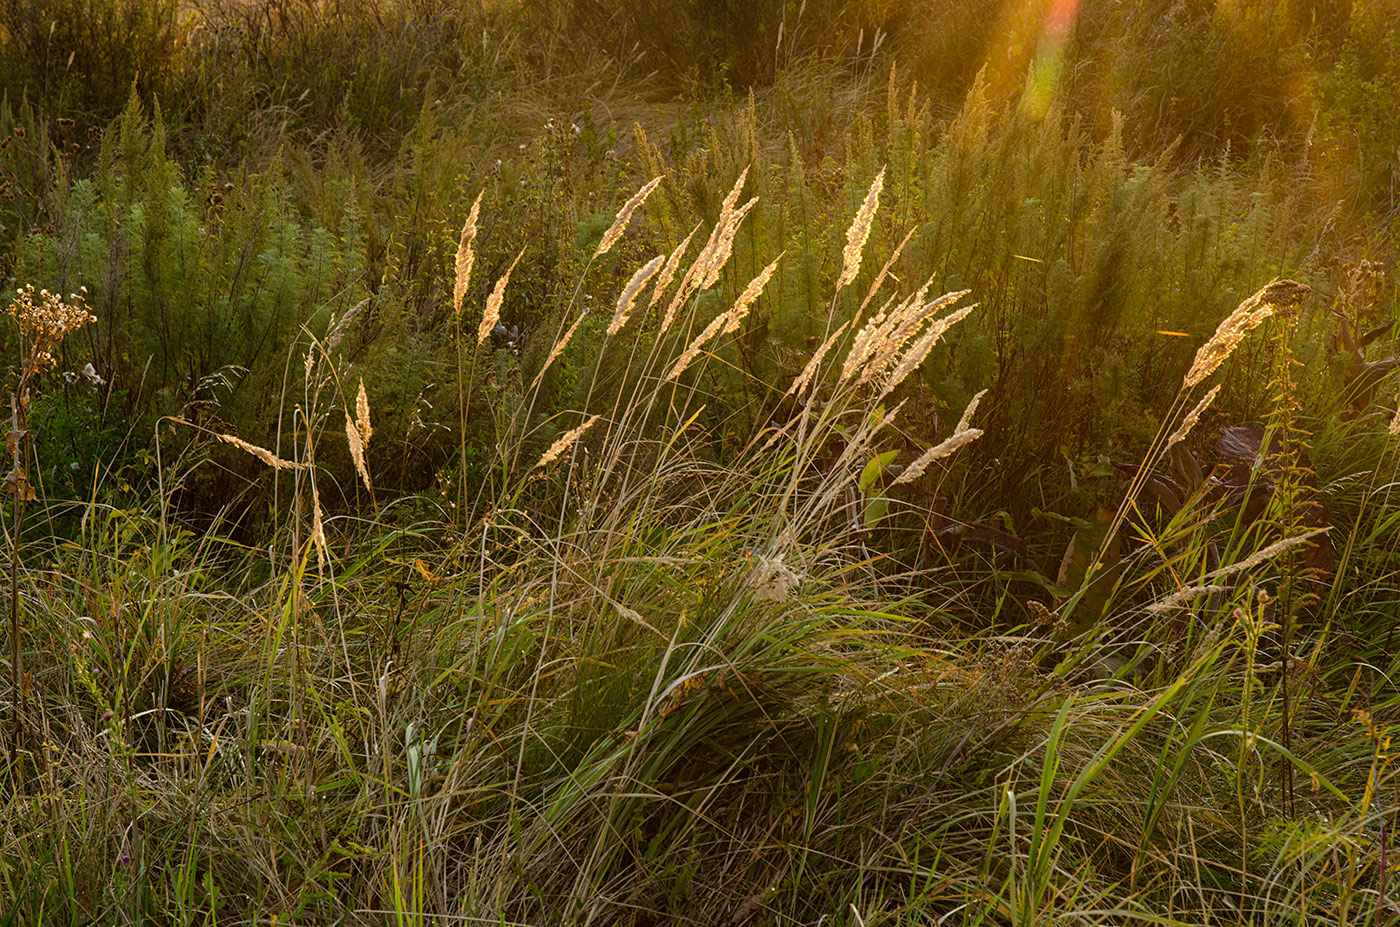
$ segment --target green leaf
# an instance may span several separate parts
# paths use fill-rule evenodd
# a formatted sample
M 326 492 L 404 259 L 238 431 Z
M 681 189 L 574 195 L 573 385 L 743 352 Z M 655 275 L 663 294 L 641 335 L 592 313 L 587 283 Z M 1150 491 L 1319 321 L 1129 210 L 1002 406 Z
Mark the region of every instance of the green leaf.
M 864 515 L 864 522 L 866 530 L 871 530 L 883 519 L 887 512 L 889 499 L 882 495 L 876 495 L 868 499 Z
M 868 462 L 863 471 L 859 481 L 859 486 L 862 493 L 866 492 L 875 480 L 898 455 L 899 451 L 895 450 L 879 454 Z

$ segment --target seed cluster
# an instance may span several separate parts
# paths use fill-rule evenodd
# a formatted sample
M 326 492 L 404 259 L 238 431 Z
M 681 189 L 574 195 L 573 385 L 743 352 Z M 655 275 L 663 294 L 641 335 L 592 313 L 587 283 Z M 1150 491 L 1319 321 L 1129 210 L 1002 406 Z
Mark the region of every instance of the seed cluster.
M 31 284 L 16 290 L 17 295 L 8 308 L 9 315 L 15 319 L 23 338 L 30 344 L 35 368 L 41 370 L 55 364 L 53 351 L 66 336 L 85 324 L 96 321 L 96 316 L 89 311 L 85 302 L 86 288 L 81 286 L 78 293 L 70 293 L 66 300 L 60 295 L 44 289 L 37 291 Z

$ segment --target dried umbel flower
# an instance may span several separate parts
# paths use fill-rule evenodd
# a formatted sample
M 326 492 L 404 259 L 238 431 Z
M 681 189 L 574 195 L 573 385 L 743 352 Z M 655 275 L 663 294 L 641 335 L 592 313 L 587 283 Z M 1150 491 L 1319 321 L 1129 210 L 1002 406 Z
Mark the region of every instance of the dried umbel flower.
M 500 309 L 503 302 L 505 290 L 512 272 L 525 252 L 523 248 L 518 254 L 503 276 L 498 280 L 488 298 L 483 317 L 478 330 L 478 345 L 484 342 L 500 321 Z
M 666 259 L 666 255 L 658 255 L 636 271 L 623 289 L 619 297 L 614 315 L 607 330 L 609 336 L 616 335 L 627 323 L 640 292 L 646 284 L 658 271 Z
M 546 468 L 576 443 L 579 439 L 601 416 L 595 414 L 579 426 L 566 433 L 553 443 L 536 464 L 535 468 Z
M 36 292 L 32 284 L 16 290 L 16 298 L 10 304 L 7 311 L 16 322 L 21 336 L 30 353 L 25 362 L 32 372 L 40 372 L 56 363 L 52 352 L 65 337 L 85 324 L 96 321 L 96 316 L 89 311 L 85 303 L 86 287 L 80 287 L 79 292 L 70 294 L 66 299 L 45 289 Z
M 1198 422 L 1202 414 L 1210 405 L 1222 387 L 1218 384 L 1207 393 L 1187 415 L 1180 426 L 1169 438 L 1166 445 L 1167 450 L 1180 443 L 1186 438 Z
M 617 214 L 613 223 L 603 236 L 594 254 L 594 259 L 608 253 L 625 232 L 633 214 L 645 201 L 661 182 L 662 178 L 658 176 L 645 185 L 624 204 Z
M 474 261 L 473 243 L 477 233 L 477 225 L 480 205 L 484 191 L 474 201 L 462 230 L 455 260 L 455 269 L 453 299 L 454 317 L 459 318 L 464 298 L 467 290 Z
M 1285 279 L 1275 279 L 1245 300 L 1227 317 L 1222 321 L 1213 335 L 1198 351 L 1191 367 L 1183 381 L 1183 388 L 1189 391 L 1213 373 L 1232 353 L 1247 333 L 1274 315 L 1286 313 L 1296 309 L 1310 292 L 1308 285 Z
M 843 288 L 855 279 L 859 272 L 863 252 L 878 205 L 884 182 L 885 170 L 883 166 L 873 182 L 864 201 L 847 232 L 847 243 L 843 252 L 843 270 L 837 284 L 838 289 Z

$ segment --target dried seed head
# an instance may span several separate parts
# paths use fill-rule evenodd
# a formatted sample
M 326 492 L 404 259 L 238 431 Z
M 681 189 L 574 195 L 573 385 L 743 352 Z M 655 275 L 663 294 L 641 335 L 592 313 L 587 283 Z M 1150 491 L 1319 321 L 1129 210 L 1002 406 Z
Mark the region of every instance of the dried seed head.
M 538 386 L 547 371 L 553 363 L 561 355 L 568 345 L 588 313 L 584 310 L 552 347 L 543 365 L 532 382 L 532 389 Z
M 614 315 L 607 330 L 609 337 L 617 334 L 626 324 L 640 292 L 645 285 L 658 271 L 666 259 L 666 255 L 658 255 L 635 272 L 623 289 L 619 297 Z
M 474 202 L 462 230 L 456 255 L 453 298 L 454 317 L 459 318 L 464 298 L 467 291 L 474 259 L 473 243 L 477 233 L 477 226 L 480 204 L 485 191 L 481 191 Z
M 847 243 L 843 252 L 843 269 L 837 285 L 838 290 L 843 288 L 854 280 L 858 274 L 862 260 L 862 255 L 879 202 L 880 194 L 883 188 L 885 171 L 883 166 L 872 184 L 864 201 L 847 232 Z
M 594 415 L 579 426 L 566 433 L 553 443 L 536 464 L 535 468 L 545 468 L 555 461 L 566 451 L 573 446 L 584 433 L 599 419 L 600 415 Z
M 748 285 L 738 298 L 733 306 L 726 314 L 726 322 L 722 333 L 731 334 L 737 331 L 752 305 L 762 292 L 785 253 L 783 252 L 761 271 Z
M 785 395 L 800 395 L 815 378 L 825 357 L 840 336 L 848 326 L 850 322 L 846 322 L 833 331 L 812 356 L 789 388 Z
M 239 438 L 233 435 L 209 430 L 179 417 L 171 416 L 169 420 L 175 423 L 210 433 L 223 442 L 233 445 L 255 457 L 271 468 L 278 470 L 293 470 L 300 471 L 308 469 L 307 465 L 278 457 L 270 451 Z
M 346 312 L 344 316 L 333 325 L 325 340 L 325 349 L 326 353 L 333 351 L 341 342 L 351 322 L 361 314 L 371 301 L 371 297 L 366 297 Z
M 931 463 L 949 456 L 984 434 L 982 430 L 970 427 L 971 420 L 986 390 L 982 390 L 972 398 L 953 433 L 946 439 L 924 453 L 907 467 L 894 481 L 891 485 L 899 485 L 910 482 L 920 477 Z
M 1247 333 L 1275 314 L 1283 314 L 1296 310 L 1310 291 L 1308 285 L 1285 279 L 1275 279 L 1239 304 L 1237 308 L 1221 322 L 1214 334 L 1198 351 L 1191 367 L 1183 381 L 1183 389 L 1192 389 L 1217 369 L 1232 353 Z
M 1218 384 L 1208 391 L 1183 420 L 1180 426 L 1169 438 L 1164 451 L 1182 442 L 1189 434 L 1198 422 L 1202 414 L 1210 405 L 1222 387 Z
M 624 204 L 617 214 L 613 223 L 605 233 L 593 255 L 594 259 L 608 253 L 625 232 L 635 211 L 640 207 L 661 182 L 662 177 L 658 176 L 645 185 Z
M 484 342 L 500 321 L 500 309 L 503 302 L 505 290 L 512 272 L 525 252 L 523 248 L 502 277 L 498 279 L 488 299 L 478 331 L 478 345 Z
M 686 237 L 673 251 L 668 257 L 658 277 L 647 307 L 649 309 L 654 306 L 670 285 L 686 251 L 695 234 L 701 228 L 698 222 Z

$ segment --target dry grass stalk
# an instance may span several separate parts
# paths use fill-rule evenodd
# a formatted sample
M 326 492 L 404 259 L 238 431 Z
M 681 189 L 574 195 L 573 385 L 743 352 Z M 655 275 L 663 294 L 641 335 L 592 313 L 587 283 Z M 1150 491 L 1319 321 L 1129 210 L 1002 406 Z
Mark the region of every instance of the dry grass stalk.
M 863 313 L 887 278 L 893 266 L 898 260 L 902 254 L 903 249 L 912 238 L 918 226 L 911 228 L 891 254 L 872 283 L 866 297 L 857 311 L 857 316 Z
M 1311 290 L 1307 285 L 1286 279 L 1275 279 L 1239 304 L 1237 308 L 1221 322 L 1214 334 L 1198 351 L 1190 368 L 1183 381 L 1183 388 L 1189 391 L 1213 373 L 1232 353 L 1247 333 L 1274 315 L 1296 309 Z
M 1184 606 L 1201 596 L 1214 593 L 1228 591 L 1226 586 L 1215 584 L 1204 584 L 1184 587 L 1177 592 L 1159 599 L 1146 607 L 1147 614 L 1158 614 L 1176 609 Z
M 1184 441 L 1198 422 L 1202 414 L 1210 405 L 1222 387 L 1218 384 L 1207 393 L 1187 415 L 1178 429 L 1169 437 L 1164 451 Z
M 899 485 L 911 482 L 920 477 L 931 463 L 949 456 L 983 435 L 983 430 L 970 427 L 970 421 L 986 390 L 982 390 L 973 397 L 953 433 L 943 441 L 928 450 L 909 465 L 894 481 L 891 485 Z
M 849 325 L 847 321 L 834 330 L 812 356 L 789 388 L 785 395 L 800 395 L 814 380 L 826 355 Z
M 477 226 L 480 204 L 485 191 L 481 191 L 474 202 L 462 230 L 458 249 L 456 253 L 453 299 L 454 317 L 460 318 L 461 309 L 468 286 L 474 259 L 473 243 L 477 233 Z
M 616 335 L 627 323 L 640 291 L 656 273 L 666 259 L 666 255 L 659 255 L 637 270 L 632 276 L 620 294 L 614 315 L 607 330 L 609 336 Z
M 210 430 L 179 417 L 171 416 L 170 421 L 209 433 L 224 442 L 232 445 L 255 457 L 273 469 L 301 471 L 308 469 L 306 464 L 280 458 L 268 450 L 230 434 Z
M 357 425 L 361 433 L 364 442 L 367 447 L 373 434 L 370 416 L 370 407 L 362 377 L 359 382 L 356 404 L 356 411 Z
M 748 169 L 745 168 L 722 204 L 720 213 L 709 238 L 694 262 L 684 275 L 664 315 L 658 334 L 664 334 L 673 322 L 680 307 L 695 293 L 707 289 L 718 280 L 720 272 L 732 253 L 732 242 L 739 226 L 758 200 L 752 199 L 736 211 L 735 204 L 746 179 Z
M 661 182 L 662 177 L 658 176 L 646 184 L 626 202 L 617 214 L 613 223 L 605 233 L 593 255 L 595 259 L 609 252 L 625 232 L 635 211 L 640 207 Z
M 974 395 L 970 401 L 963 414 L 954 431 L 959 432 L 969 430 L 971 425 L 971 420 L 977 409 L 982 399 L 989 390 L 983 389 Z
M 949 456 L 983 435 L 983 430 L 973 428 L 960 432 L 956 432 L 940 443 L 927 451 L 913 462 L 895 480 L 892 485 L 899 485 L 910 482 L 920 477 L 931 463 Z
M 595 414 L 581 425 L 566 433 L 554 442 L 536 464 L 535 468 L 545 468 L 551 464 L 576 443 L 579 439 L 601 416 Z
M 976 308 L 978 304 L 972 304 L 935 321 L 907 348 L 901 353 L 892 350 L 889 356 L 898 358 L 897 363 L 893 363 L 893 369 L 881 387 L 881 393 L 888 393 L 896 387 L 925 361 L 933 348 L 949 328 L 964 318 Z M 877 358 L 877 363 L 871 365 L 865 373 L 872 375 L 889 364 Z M 864 374 L 858 384 L 867 378 Z
M 860 270 L 863 252 L 879 203 L 879 198 L 884 185 L 885 168 L 882 167 L 873 182 L 864 201 L 847 232 L 847 243 L 843 252 L 843 270 L 837 284 L 837 289 L 842 289 L 854 280 Z
M 478 345 L 484 342 L 499 322 L 500 316 L 500 309 L 503 302 L 505 290 L 512 272 L 525 252 L 523 248 L 518 254 L 503 276 L 497 281 L 488 299 L 481 323 L 478 332 Z
M 701 228 L 698 222 L 686 237 L 673 251 L 668 257 L 660 273 L 647 306 L 648 310 L 654 306 L 669 287 L 674 278 L 679 265 L 695 234 Z

